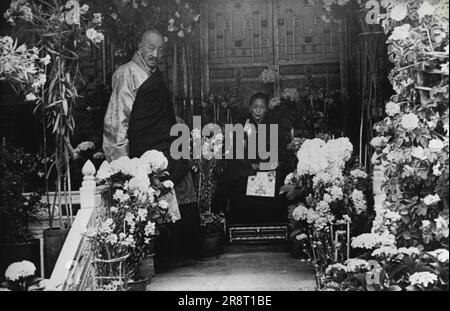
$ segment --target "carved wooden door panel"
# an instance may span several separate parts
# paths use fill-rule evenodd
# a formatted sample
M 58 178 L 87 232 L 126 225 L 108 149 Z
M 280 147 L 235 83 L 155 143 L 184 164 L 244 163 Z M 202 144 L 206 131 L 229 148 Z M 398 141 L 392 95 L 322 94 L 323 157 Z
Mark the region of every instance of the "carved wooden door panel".
M 320 1 L 289 0 L 274 0 L 274 27 L 275 65 L 280 74 L 280 89 L 291 87 L 300 87 L 308 85 L 307 74 L 311 73 L 314 79 L 314 83 L 330 90 L 340 89 L 341 46 L 342 34 L 341 24 L 336 22 L 325 22 L 322 18 L 325 12 Z M 317 2 L 312 4 L 308 2 Z
M 231 85 L 238 74 L 242 77 L 239 91 L 241 104 L 244 108 L 249 95 L 262 87 L 257 79 L 261 72 L 269 65 L 274 63 L 273 47 L 272 6 L 271 0 L 209 0 L 204 2 L 203 12 L 206 17 L 203 24 L 203 47 L 204 85 L 206 94 L 211 93 L 221 93 Z
M 203 2 L 203 25 L 202 29 L 203 47 L 203 96 L 212 93 L 220 93 L 231 85 L 236 75 L 242 75 L 239 97 L 242 108 L 246 107 L 250 95 L 259 90 L 268 90 L 259 81 L 259 75 L 265 68 L 272 67 L 279 71 L 280 78 L 275 87 L 275 93 L 287 87 L 300 88 L 308 84 L 307 76 L 310 72 L 313 76 L 315 84 L 334 90 L 341 87 L 342 45 L 342 29 L 338 22 L 327 23 L 321 18 L 325 13 L 319 0 L 317 4 L 311 4 L 306 0 L 208 0 Z

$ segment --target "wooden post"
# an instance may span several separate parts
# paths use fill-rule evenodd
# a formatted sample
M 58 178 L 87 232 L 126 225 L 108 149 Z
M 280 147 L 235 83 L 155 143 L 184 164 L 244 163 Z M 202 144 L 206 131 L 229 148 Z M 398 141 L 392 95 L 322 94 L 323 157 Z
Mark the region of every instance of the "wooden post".
M 84 165 L 82 169 L 83 179 L 82 186 L 80 189 L 80 209 L 92 208 L 96 207 L 95 206 L 95 201 L 96 183 L 94 179 L 94 176 L 96 172 L 95 166 L 93 164 L 89 159 Z

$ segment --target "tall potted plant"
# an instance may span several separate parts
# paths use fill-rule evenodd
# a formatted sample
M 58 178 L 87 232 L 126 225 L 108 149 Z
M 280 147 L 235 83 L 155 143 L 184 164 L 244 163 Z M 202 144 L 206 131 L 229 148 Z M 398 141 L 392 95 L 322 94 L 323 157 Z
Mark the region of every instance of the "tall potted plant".
M 63 1 L 59 0 L 46 1 L 38 0 L 30 2 L 25 0 L 13 0 L 9 8 L 4 15 L 8 22 L 14 25 L 18 23 L 17 29 L 32 37 L 36 45 L 35 53 L 44 56 L 39 66 L 39 74 L 33 83 L 25 79 L 22 84 L 27 100 L 35 102 L 36 108 L 42 111 L 42 121 L 45 134 L 47 128 L 51 129 L 54 137 L 55 147 L 52 164 L 49 170 L 56 169 L 56 180 L 55 184 L 56 194 L 52 206 L 49 210 L 49 229 L 44 232 L 44 244 L 46 259 L 46 274 L 50 275 L 73 219 L 70 165 L 70 160 L 73 155 L 73 148 L 70 141 L 75 127 L 72 108 L 78 95 L 77 89 L 81 80 L 79 68 L 79 52 L 103 41 L 103 35 L 95 29 L 101 25 L 102 17 L 89 11 L 89 7 L 74 0 Z M 59 227 L 54 227 L 55 207 L 58 207 Z M 67 224 L 62 223 L 63 205 L 67 216 Z M 44 134 L 44 156 L 47 157 L 46 143 Z M 46 166 L 46 177 L 49 173 Z M 49 204 L 49 195 L 47 199 Z

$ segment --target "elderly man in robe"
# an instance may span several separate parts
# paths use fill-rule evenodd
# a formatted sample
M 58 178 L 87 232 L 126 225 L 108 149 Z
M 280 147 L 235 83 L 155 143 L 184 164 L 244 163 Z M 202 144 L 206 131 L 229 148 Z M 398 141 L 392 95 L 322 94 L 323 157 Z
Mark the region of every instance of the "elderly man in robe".
M 163 36 L 157 30 L 149 30 L 143 34 L 138 49 L 130 61 L 117 69 L 113 76 L 112 83 L 112 93 L 104 120 L 104 126 L 103 147 L 106 159 L 111 161 L 122 156 L 139 157 L 147 151 L 153 149 L 163 152 L 169 161 L 168 168 L 170 178 L 174 183 L 175 192 L 181 213 L 181 221 L 170 228 L 171 236 L 178 237 L 169 243 L 162 238 L 160 244 L 171 244 L 172 250 L 162 247 L 162 253 L 167 253 L 163 261 L 171 261 L 175 255 L 196 256 L 199 236 L 199 213 L 196 201 L 196 196 L 189 164 L 185 159 L 175 160 L 170 156 L 170 146 L 175 137 L 170 137 L 170 129 L 177 121 L 169 91 L 162 74 L 156 65 L 163 55 L 165 44 Z

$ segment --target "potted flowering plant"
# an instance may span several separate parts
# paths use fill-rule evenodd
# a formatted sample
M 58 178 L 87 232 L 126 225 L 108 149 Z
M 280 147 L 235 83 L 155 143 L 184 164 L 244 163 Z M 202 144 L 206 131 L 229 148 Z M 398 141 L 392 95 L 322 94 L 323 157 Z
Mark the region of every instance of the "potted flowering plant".
M 23 260 L 23 261 L 11 263 L 6 270 L 5 275 L 6 280 L 0 283 L 0 288 L 12 291 L 26 291 L 39 290 L 40 288 L 39 283 L 43 280 L 40 278 L 35 276 L 36 268 L 34 264 L 29 261 Z
M 129 277 L 128 284 L 131 289 L 140 286 L 145 286 L 151 279 L 154 272 L 153 268 L 154 240 L 166 223 L 173 222 L 180 218 L 179 212 L 174 203 L 173 184 L 168 178 L 167 167 L 168 161 L 160 151 L 150 150 L 138 158 L 129 159 L 128 157 L 122 157 L 109 163 L 105 161 L 101 166 L 96 177 L 99 184 L 108 184 L 113 192 L 113 204 L 109 211 L 109 215 L 105 223 L 107 236 L 99 241 L 113 248 L 116 256 L 123 256 L 128 253 L 124 268 Z M 92 236 L 96 236 L 100 233 L 95 230 Z M 97 250 L 102 244 L 94 244 Z M 108 259 L 113 255 L 106 254 Z M 104 253 L 102 259 L 106 257 Z
M 203 257 L 217 256 L 223 252 L 223 240 L 225 219 L 223 213 L 214 213 L 208 210 L 202 210 L 200 213 L 200 231 L 201 235 L 200 244 L 200 255 Z
M 291 231 L 291 239 L 297 247 L 303 246 L 302 250 L 313 260 L 319 272 L 323 270 L 329 263 L 340 261 L 349 256 L 350 251 L 343 242 L 349 242 L 350 236 L 369 229 L 355 224 L 370 223 L 367 200 L 369 184 L 367 174 L 362 170 L 357 168 L 352 170 L 346 169 L 346 164 L 351 158 L 353 147 L 348 138 L 331 139 L 327 141 L 316 138 L 304 142 L 297 153 L 298 163 L 297 170 L 287 176 L 281 192 L 287 194 L 287 198 L 298 203 L 290 207 Z M 350 231 L 350 222 L 352 227 Z
M 418 290 L 441 290 L 448 291 L 448 276 L 449 254 L 447 249 L 437 249 L 433 251 L 421 251 L 415 247 L 397 247 L 394 235 L 390 234 L 367 233 L 354 238 L 352 242 L 352 247 L 360 250 L 361 255 L 357 258 L 348 259 L 344 264 L 335 264 L 328 266 L 322 277 L 323 290 L 339 291 L 348 290 L 365 290 L 370 291 L 381 290 L 385 291 Z

